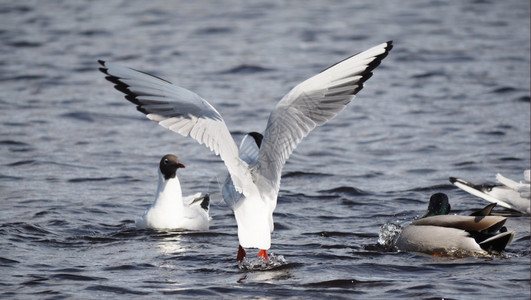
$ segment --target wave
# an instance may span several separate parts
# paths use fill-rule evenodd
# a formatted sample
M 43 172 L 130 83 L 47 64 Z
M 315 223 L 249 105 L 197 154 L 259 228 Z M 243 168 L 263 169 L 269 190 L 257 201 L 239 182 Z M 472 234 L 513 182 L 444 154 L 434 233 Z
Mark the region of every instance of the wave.
M 316 177 L 329 177 L 334 176 L 331 174 L 316 172 L 294 171 L 290 171 L 292 172 L 287 172 L 283 174 L 282 175 L 282 179 L 292 178 L 303 177 L 307 177 L 311 178 Z
M 273 71 L 273 69 L 263 67 L 255 65 L 251 65 L 243 64 L 238 66 L 237 66 L 227 70 L 219 72 L 219 74 L 250 74 Z
M 375 281 L 369 280 L 367 281 L 355 279 L 334 279 L 331 280 L 311 282 L 303 285 L 312 288 L 319 288 L 317 287 L 324 288 L 356 288 L 361 286 L 368 287 L 372 287 L 372 288 L 380 286 L 387 286 L 392 285 L 392 283 L 383 281 Z
M 320 193 L 333 194 L 339 194 L 349 196 L 353 196 L 370 195 L 371 193 L 362 190 L 355 187 L 349 186 L 340 186 L 342 187 L 338 187 L 330 189 L 325 190 L 321 190 L 317 191 Z

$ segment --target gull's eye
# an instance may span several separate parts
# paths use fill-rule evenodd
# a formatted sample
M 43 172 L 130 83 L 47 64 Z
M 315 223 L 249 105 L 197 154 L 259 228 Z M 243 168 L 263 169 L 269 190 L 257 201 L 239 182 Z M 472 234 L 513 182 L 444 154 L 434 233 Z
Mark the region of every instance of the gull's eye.
M 168 159 L 164 159 L 164 164 L 168 164 L 169 162 L 169 160 Z

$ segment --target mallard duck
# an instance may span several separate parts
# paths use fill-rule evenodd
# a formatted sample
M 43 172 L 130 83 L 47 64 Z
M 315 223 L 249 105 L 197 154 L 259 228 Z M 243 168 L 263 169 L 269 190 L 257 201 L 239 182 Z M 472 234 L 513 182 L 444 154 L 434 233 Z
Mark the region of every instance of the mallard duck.
M 179 168 L 185 168 L 184 164 L 180 163 L 178 157 L 169 153 L 160 160 L 158 173 L 159 177 L 157 193 L 154 203 L 135 221 L 137 229 L 154 229 L 165 230 L 169 229 L 186 230 L 209 230 L 209 194 L 203 195 L 199 193 L 183 198 L 180 183 L 176 173 Z
M 480 211 L 476 212 L 469 216 L 449 215 L 450 207 L 447 195 L 443 193 L 437 193 L 431 196 L 427 212 L 419 219 L 414 221 L 403 229 L 396 240 L 396 247 L 402 251 L 408 251 L 419 252 L 437 255 L 460 256 L 478 255 L 483 256 L 496 252 L 501 252 L 512 240 L 514 236 L 514 231 L 508 231 L 503 226 L 506 221 L 505 217 L 490 215 L 495 203 L 489 205 Z
M 498 173 L 496 177 L 498 184 L 490 185 L 485 184 L 481 185 L 476 185 L 467 181 L 453 177 L 448 178 L 450 182 L 461 189 L 469 193 L 493 203 L 496 203 L 503 207 L 518 211 L 523 213 L 530 214 L 530 170 L 526 170 L 524 173 L 524 181 L 517 182 L 505 177 Z

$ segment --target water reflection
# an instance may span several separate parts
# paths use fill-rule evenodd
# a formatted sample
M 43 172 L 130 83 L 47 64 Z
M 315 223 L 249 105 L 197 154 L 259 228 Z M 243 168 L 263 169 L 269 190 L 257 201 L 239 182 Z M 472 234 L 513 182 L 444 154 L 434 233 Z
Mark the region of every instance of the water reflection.
M 170 232 L 167 232 L 163 234 L 158 235 L 157 238 L 158 241 L 155 244 L 156 247 L 159 253 L 166 255 L 173 255 L 173 254 L 186 252 L 187 248 L 183 242 L 183 232 L 174 231 Z

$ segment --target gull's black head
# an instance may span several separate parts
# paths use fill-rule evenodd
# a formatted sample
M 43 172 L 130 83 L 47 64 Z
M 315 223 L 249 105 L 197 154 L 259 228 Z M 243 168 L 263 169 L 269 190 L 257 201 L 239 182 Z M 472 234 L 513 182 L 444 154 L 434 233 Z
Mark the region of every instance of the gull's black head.
M 263 135 L 261 133 L 255 132 L 250 132 L 247 134 L 254 138 L 256 144 L 260 149 L 261 145 L 263 139 Z
M 171 154 L 167 154 L 161 159 L 159 168 L 165 180 L 167 180 L 171 178 L 175 178 L 177 169 L 186 167 L 183 164 L 179 162 L 179 160 L 177 156 Z

